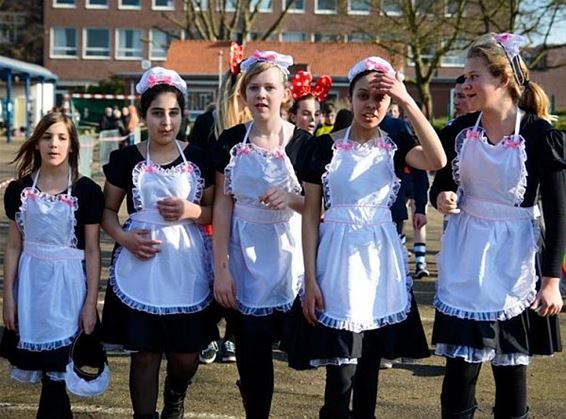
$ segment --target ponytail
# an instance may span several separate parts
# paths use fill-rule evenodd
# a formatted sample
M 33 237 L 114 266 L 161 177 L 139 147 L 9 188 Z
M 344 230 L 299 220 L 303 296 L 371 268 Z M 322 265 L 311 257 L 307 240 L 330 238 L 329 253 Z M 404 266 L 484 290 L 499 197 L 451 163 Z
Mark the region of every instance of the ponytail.
M 524 89 L 518 103 L 519 107 L 525 111 L 536 115 L 540 118 L 552 123 L 555 119 L 549 112 L 550 106 L 550 102 L 548 96 L 539 84 L 527 80 L 524 84 Z

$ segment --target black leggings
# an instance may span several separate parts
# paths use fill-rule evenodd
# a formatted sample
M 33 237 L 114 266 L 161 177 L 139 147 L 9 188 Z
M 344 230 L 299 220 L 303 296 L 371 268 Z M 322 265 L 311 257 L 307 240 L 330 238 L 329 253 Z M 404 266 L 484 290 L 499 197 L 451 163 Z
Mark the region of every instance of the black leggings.
M 69 419 L 73 417 L 71 410 L 70 401 L 66 389 L 66 385 L 64 381 L 54 381 L 45 375 L 42 379 L 42 386 L 38 410 L 37 412 L 36 419 Z
M 476 406 L 475 389 L 482 363 L 469 363 L 460 358 L 447 358 L 444 378 L 442 387 L 441 400 L 443 411 L 454 414 L 472 409 Z M 496 389 L 494 413 L 496 418 L 522 417 L 527 411 L 527 386 L 526 375 L 527 367 L 522 365 L 514 366 L 492 366 Z
M 240 380 L 240 389 L 242 393 L 247 419 L 268 419 L 272 400 L 274 385 L 274 376 L 272 354 L 272 342 L 279 337 L 284 313 L 274 312 L 273 314 L 262 316 L 243 315 L 238 318 L 236 341 L 236 359 Z
M 362 357 L 358 359 L 357 365 L 328 366 L 326 373 L 326 382 L 324 404 L 320 411 L 320 418 L 345 419 L 349 418 L 362 419 L 375 419 L 375 413 L 378 387 L 380 358 L 378 352 L 376 333 L 367 332 L 364 337 L 362 349 Z M 352 394 L 352 413 L 349 412 L 350 399 Z

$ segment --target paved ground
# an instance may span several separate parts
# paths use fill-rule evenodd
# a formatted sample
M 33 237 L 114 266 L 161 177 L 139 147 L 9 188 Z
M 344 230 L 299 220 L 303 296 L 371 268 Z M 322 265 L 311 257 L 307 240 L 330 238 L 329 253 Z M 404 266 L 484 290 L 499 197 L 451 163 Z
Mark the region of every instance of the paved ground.
M 434 356 L 415 365 L 396 364 L 393 369 L 381 371 L 377 416 L 384 419 L 427 418 L 440 417 L 439 406 L 439 397 L 443 371 L 443 360 Z M 235 365 L 217 363 L 199 368 L 186 400 L 187 410 L 186 418 L 242 418 L 243 414 L 238 391 L 234 384 L 237 376 Z M 276 384 L 272 412 L 272 418 L 315 418 L 322 401 L 324 382 L 324 371 L 296 372 L 286 367 L 284 354 L 275 352 Z M 535 359 L 529 370 L 529 397 L 531 409 L 531 418 L 566 418 L 566 355 L 560 354 L 551 359 L 545 358 Z M 128 390 L 128 370 L 129 360 L 127 356 L 111 355 L 112 380 L 110 390 L 101 397 L 89 399 L 72 398 L 73 410 L 77 418 L 93 418 L 110 419 L 131 417 Z M 39 387 L 28 386 L 15 383 L 8 379 L 8 363 L 0 359 L 0 418 L 33 418 L 39 395 Z M 425 327 L 430 338 L 433 314 L 431 303 L 434 292 L 436 269 L 433 256 L 438 250 L 440 216 L 432 209 L 430 215 L 428 260 L 433 277 L 415 283 L 415 292 Z M 490 368 L 483 368 L 480 377 L 477 396 L 480 409 L 476 418 L 490 418 L 494 391 Z M 13 144 L 7 145 L 4 139 L 0 139 L 0 182 L 14 175 L 14 168 L 8 164 L 22 140 L 15 140 Z M 0 259 L 3 259 L 7 220 L 2 210 L 0 218 Z M 103 237 L 103 267 L 108 266 L 112 243 L 107 237 Z M 104 269 L 100 297 L 101 301 L 106 283 L 106 269 Z M 561 315 L 563 323 L 562 332 L 566 336 L 566 315 L 563 311 Z M 102 181 L 96 163 L 94 179 Z M 0 190 L 0 200 L 4 192 Z

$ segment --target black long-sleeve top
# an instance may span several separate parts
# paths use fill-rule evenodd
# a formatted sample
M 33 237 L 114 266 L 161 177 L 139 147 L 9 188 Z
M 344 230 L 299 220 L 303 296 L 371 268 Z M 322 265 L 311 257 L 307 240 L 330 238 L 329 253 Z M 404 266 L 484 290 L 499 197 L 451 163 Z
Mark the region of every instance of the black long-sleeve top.
M 553 128 L 549 123 L 532 114 L 526 113 L 523 118 L 520 127 L 520 133 L 525 140 L 527 180 L 527 185 L 521 207 L 531 207 L 535 205 L 540 197 L 542 204 L 545 229 L 541 259 L 541 275 L 552 277 L 560 277 L 562 256 L 566 247 L 566 133 Z M 430 191 L 430 201 L 435 207 L 438 194 L 443 191 L 457 191 L 457 185 L 453 177 L 451 162 L 456 158 L 455 137 L 463 130 L 474 126 L 480 114 L 474 113 L 460 117 L 444 128 L 440 133 L 440 138 L 448 159 L 448 164 L 442 169 L 437 172 Z

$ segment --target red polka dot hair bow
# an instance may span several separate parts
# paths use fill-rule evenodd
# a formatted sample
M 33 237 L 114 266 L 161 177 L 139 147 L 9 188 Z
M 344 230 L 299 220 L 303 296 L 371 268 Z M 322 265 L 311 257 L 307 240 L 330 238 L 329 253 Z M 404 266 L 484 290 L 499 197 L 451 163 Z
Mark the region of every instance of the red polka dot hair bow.
M 312 86 L 312 74 L 306 71 L 298 71 L 292 79 L 290 87 L 292 98 L 296 101 L 305 96 L 310 95 L 314 96 L 319 102 L 323 102 L 326 98 L 332 85 L 332 80 L 330 76 L 324 75 L 319 78 L 314 86 Z
M 244 57 L 244 46 L 240 45 L 235 42 L 231 42 L 230 47 L 230 66 L 231 74 L 235 76 L 240 72 L 240 64 Z

